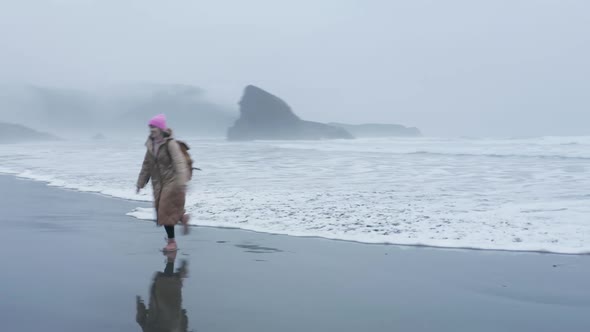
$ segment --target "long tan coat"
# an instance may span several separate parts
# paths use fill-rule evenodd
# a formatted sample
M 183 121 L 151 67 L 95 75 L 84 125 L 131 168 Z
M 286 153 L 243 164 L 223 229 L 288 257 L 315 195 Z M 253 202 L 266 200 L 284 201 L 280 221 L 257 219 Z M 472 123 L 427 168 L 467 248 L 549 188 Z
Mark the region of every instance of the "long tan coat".
M 147 149 L 137 184 L 137 188 L 144 188 L 147 183 L 151 180 L 153 188 L 154 200 L 154 204 L 156 211 L 158 225 L 169 226 L 176 225 L 181 219 L 185 212 L 185 202 L 186 188 L 189 177 L 189 172 L 188 165 L 179 145 L 172 137 L 172 132 L 168 131 L 170 137 L 166 137 L 157 150 L 157 156 L 154 151 L 154 141 L 149 137 L 146 143 Z

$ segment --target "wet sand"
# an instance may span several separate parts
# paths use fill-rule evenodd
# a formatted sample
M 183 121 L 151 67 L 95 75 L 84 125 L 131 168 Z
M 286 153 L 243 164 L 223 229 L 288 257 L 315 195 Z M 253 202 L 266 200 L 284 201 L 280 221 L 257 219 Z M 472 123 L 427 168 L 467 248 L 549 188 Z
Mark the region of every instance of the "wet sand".
M 273 331 L 485 331 L 586 332 L 590 330 L 590 257 L 544 254 L 435 249 L 361 244 L 310 238 L 299 238 L 234 230 L 194 227 L 188 237 L 178 236 L 180 250 L 173 270 L 159 250 L 164 244 L 164 231 L 150 222 L 136 220 L 124 214 L 142 203 L 128 201 L 48 187 L 43 184 L 0 175 L 0 202 L 4 255 L 0 256 L 0 326 L 3 331 L 141 331 L 139 320 L 147 331 L 159 324 L 163 330 L 170 326 L 181 327 L 187 317 L 189 331 Z M 145 302 L 146 310 L 137 310 L 137 295 Z M 188 269 L 177 273 L 184 260 Z

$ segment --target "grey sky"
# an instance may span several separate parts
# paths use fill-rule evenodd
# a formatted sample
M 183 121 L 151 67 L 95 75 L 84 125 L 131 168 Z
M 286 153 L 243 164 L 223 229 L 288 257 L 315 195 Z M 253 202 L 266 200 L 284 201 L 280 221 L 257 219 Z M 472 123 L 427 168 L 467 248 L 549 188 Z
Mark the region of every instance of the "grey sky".
M 495 135 L 590 134 L 590 2 L 569 0 L 430 0 L 304 0 L 290 1 L 268 0 L 176 0 L 172 1 L 150 0 L 0 0 L 0 81 L 91 88 L 101 85 L 134 82 L 186 83 L 204 87 L 215 101 L 236 104 L 245 85 L 256 84 L 283 98 L 304 118 L 321 121 L 372 122 L 390 122 L 418 126 L 429 135 Z

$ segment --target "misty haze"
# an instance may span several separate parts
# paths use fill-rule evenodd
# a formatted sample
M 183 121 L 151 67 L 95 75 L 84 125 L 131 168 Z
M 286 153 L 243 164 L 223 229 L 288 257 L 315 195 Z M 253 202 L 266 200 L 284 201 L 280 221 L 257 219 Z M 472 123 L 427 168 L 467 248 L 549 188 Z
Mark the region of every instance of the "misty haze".
M 588 332 L 590 253 L 590 97 L 590 43 L 590 2 L 579 0 L 414 1 L 354 0 L 292 1 L 0 0 L 0 208 L 6 251 L 0 276 L 0 324 L 8 331 L 339 331 L 469 331 Z

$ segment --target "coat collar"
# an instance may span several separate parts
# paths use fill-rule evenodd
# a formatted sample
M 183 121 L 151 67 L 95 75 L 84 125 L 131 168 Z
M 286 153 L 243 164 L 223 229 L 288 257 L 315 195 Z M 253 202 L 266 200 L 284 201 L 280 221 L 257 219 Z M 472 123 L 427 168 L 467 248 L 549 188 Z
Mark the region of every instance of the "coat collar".
M 148 136 L 147 141 L 146 139 L 145 145 L 150 153 L 153 154 L 153 145 L 154 143 L 152 139 Z M 173 132 L 171 129 L 167 129 L 166 132 L 170 135 L 166 137 L 165 137 L 163 141 L 162 146 L 166 144 L 168 141 L 173 140 Z

